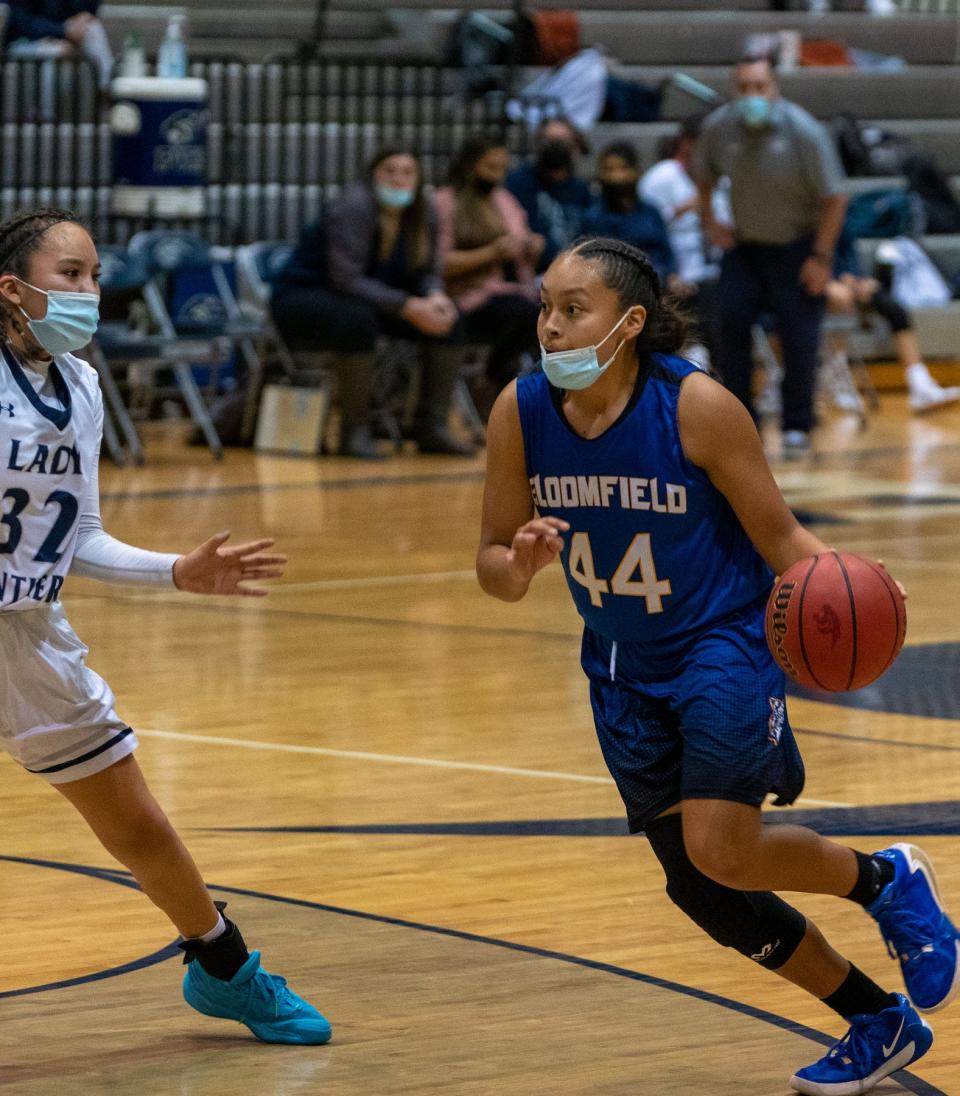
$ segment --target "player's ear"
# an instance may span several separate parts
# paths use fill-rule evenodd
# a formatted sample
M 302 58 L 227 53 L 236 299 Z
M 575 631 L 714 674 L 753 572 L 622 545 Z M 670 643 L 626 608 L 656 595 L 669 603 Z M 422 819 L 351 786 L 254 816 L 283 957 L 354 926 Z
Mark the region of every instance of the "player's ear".
M 645 327 L 647 316 L 647 311 L 645 307 L 638 304 L 630 308 L 628 312 L 622 329 L 624 337 L 631 338 L 638 336 Z
M 0 298 L 17 306 L 22 305 L 22 294 L 20 284 L 17 278 L 10 274 L 0 275 Z

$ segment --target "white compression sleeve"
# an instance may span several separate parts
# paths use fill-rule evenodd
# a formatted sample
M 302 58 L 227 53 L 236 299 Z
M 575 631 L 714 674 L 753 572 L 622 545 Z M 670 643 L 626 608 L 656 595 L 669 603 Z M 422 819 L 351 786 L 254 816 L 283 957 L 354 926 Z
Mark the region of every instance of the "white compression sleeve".
M 77 545 L 70 573 L 110 583 L 174 587 L 173 566 L 179 556 L 145 550 L 124 543 L 110 536 L 103 528 L 100 511 L 97 462 L 86 485 L 86 494 L 79 519 Z

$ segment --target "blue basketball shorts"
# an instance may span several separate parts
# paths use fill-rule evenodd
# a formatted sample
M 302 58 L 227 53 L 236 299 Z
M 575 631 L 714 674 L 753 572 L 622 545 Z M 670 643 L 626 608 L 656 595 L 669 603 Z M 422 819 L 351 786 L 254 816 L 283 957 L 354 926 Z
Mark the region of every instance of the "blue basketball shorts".
M 770 654 L 764 637 L 763 604 L 754 605 L 706 628 L 676 651 L 652 653 L 650 645 L 614 643 L 590 630 L 584 631 L 582 664 L 589 678 L 594 719 L 602 754 L 624 802 L 631 832 L 641 832 L 647 823 L 684 799 L 716 799 L 758 806 L 773 792 L 778 806 L 790 805 L 804 786 L 804 765 L 787 717 L 784 676 Z

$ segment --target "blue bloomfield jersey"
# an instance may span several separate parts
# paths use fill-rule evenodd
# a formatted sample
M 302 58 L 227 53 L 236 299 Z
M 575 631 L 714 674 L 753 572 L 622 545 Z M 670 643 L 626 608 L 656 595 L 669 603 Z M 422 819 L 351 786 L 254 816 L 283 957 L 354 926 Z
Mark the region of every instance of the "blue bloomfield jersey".
M 562 518 L 571 525 L 560 554 L 570 591 L 588 629 L 615 643 L 653 644 L 657 654 L 665 654 L 720 619 L 756 601 L 769 590 L 773 575 L 753 546 L 724 496 L 713 486 L 705 472 L 690 462 L 682 451 L 677 416 L 681 382 L 698 368 L 684 359 L 654 354 L 622 416 L 598 438 L 585 439 L 576 434 L 563 415 L 558 392 L 540 372 L 519 379 L 517 391 L 528 477 L 535 506 L 541 515 Z

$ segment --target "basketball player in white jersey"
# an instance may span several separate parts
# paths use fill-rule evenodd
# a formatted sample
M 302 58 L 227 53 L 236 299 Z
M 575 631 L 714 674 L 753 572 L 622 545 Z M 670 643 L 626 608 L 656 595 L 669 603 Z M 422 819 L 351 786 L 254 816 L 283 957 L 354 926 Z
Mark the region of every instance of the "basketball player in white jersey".
M 268 554 L 272 539 L 227 548 L 223 532 L 182 557 L 150 552 L 121 543 L 104 532 L 99 511 L 98 462 L 104 410 L 95 372 L 73 353 L 87 346 L 98 325 L 98 258 L 93 240 L 70 212 L 37 209 L 0 225 L 0 743 L 24 768 L 49 782 L 78 810 L 107 850 L 130 870 L 144 892 L 170 918 L 182 936 L 187 966 L 183 989 L 187 1002 L 202 1013 L 244 1022 L 257 1037 L 268 1042 L 319 1044 L 330 1039 L 331 1026 L 317 1010 L 260 967 L 258 951 L 249 954 L 239 931 L 212 901 L 195 863 L 153 797 L 134 758 L 135 733 L 115 712 L 113 694 L 103 679 L 85 665 L 86 648 L 70 626 L 59 600 L 69 572 L 108 581 L 175 588 L 195 593 L 263 595 L 245 582 L 281 575 L 285 557 Z

